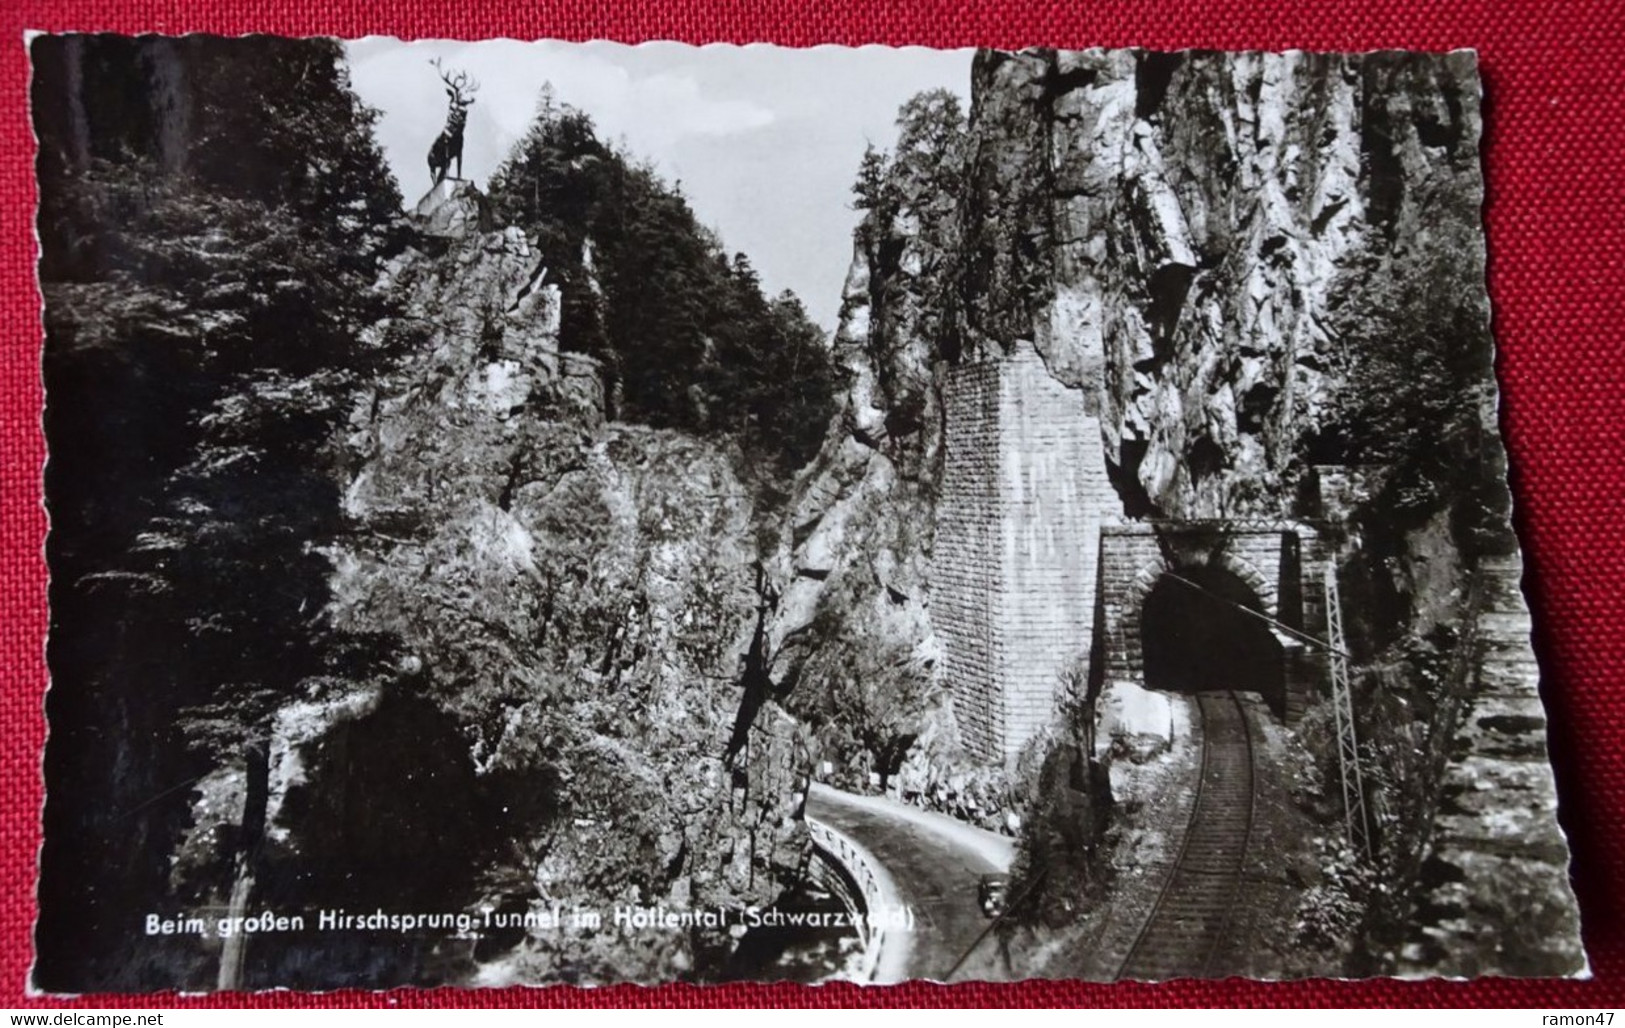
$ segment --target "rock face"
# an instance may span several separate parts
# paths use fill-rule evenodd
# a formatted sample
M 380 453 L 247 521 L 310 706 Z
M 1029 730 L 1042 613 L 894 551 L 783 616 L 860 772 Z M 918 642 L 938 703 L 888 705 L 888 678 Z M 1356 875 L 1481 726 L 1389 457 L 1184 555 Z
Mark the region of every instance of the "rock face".
M 1079 395 L 1050 376 L 1032 345 L 1022 341 L 1007 359 L 958 366 L 950 375 L 945 399 L 946 451 L 933 556 L 933 623 L 945 640 L 945 670 L 964 742 L 983 759 L 1018 759 L 1024 746 L 1053 722 L 1059 672 L 1079 666 L 1079 657 L 1090 652 L 1098 594 L 1101 506 L 1111 494 L 1098 445 L 1098 420 L 1085 414 Z
M 1030 337 L 1058 379 L 1083 387 L 1102 420 L 1103 442 L 1129 512 L 1192 518 L 1277 513 L 1305 441 L 1322 428 L 1340 364 L 1336 310 L 1360 299 L 1378 264 L 1402 260 L 1405 248 L 1431 249 L 1451 224 L 1478 224 L 1478 88 L 1472 56 L 1150 53 L 989 53 L 978 58 L 968 275 L 986 301 L 970 307 L 973 333 L 983 349 Z
M 1386 464 L 1371 490 L 1345 504 L 1326 551 L 1357 595 L 1352 644 L 1378 664 L 1397 646 L 1457 617 L 1474 560 L 1511 549 L 1483 283 L 1479 95 L 1475 56 L 992 51 L 976 56 L 969 126 L 920 104 L 904 110 L 900 148 L 889 163 L 866 161 L 857 189 L 864 209 L 835 347 L 850 375 L 845 408 L 817 461 L 804 475 L 777 569 L 785 588 L 771 623 L 775 681 L 787 692 L 834 698 L 865 654 L 886 653 L 915 667 L 925 710 L 945 709 L 956 637 L 977 631 L 962 602 L 981 577 L 988 597 L 1003 593 L 988 568 L 1045 541 L 1005 539 L 979 520 L 1022 488 L 965 451 L 966 417 L 993 407 L 956 401 L 981 364 L 1006 369 L 1035 357 L 1050 386 L 1075 393 L 1086 465 L 1104 466 L 1109 485 L 1089 490 L 1082 526 L 1141 519 L 1290 521 L 1326 514 L 1313 506 L 1315 465 Z M 953 719 L 922 713 L 888 731 L 906 740 L 899 781 L 930 801 L 971 788 L 986 712 L 965 708 Z M 1430 831 L 1435 810 L 1409 809 L 1387 833 L 1397 867 Z M 1573 969 L 1573 952 L 1520 941 L 1524 952 L 1475 967 Z M 1419 795 L 1433 790 L 1444 742 L 1415 759 Z M 847 742 L 845 757 L 895 772 L 874 742 Z M 1573 900 L 1555 877 L 1547 898 L 1572 923 Z M 1012 681 L 990 642 L 983 676 Z M 1527 790 L 1537 807 L 1551 797 L 1550 773 Z M 1374 742 L 1384 753 L 1411 738 L 1409 727 Z M 1092 627 L 1077 623 L 1078 657 L 1088 654 Z
M 352 473 L 343 497 L 354 540 L 335 556 L 333 621 L 343 631 L 379 639 L 382 691 L 438 713 L 433 735 L 461 739 L 457 764 L 490 831 L 473 857 L 484 892 L 469 899 L 507 910 L 576 903 L 599 910 L 613 903 L 731 908 L 770 901 L 806 850 L 795 821 L 797 745 L 790 720 L 770 709 L 738 729 L 740 672 L 755 630 L 757 553 L 754 506 L 727 450 L 682 433 L 607 422 L 597 364 L 559 348 L 559 296 L 527 235 L 517 229 L 481 230 L 481 198 L 467 185 L 441 186 L 418 210 L 419 243 L 385 271 L 406 312 L 378 331 L 410 333 L 409 356 L 353 414 L 343 448 Z M 657 933 L 640 949 L 606 926 L 602 936 L 517 936 L 482 980 L 659 980 L 697 968 L 700 942 L 682 933 Z M 300 830 L 283 815 L 275 827 L 297 850 Z M 327 761 L 303 772 L 343 775 L 343 763 Z
M 1036 350 L 1049 377 L 1080 395 L 1084 416 L 1095 419 L 1112 489 L 1094 498 L 1094 517 L 1291 517 L 1300 480 L 1346 401 L 1348 309 L 1360 310 L 1420 262 L 1456 261 L 1468 282 L 1480 271 L 1477 66 L 1469 53 L 1450 56 L 988 51 L 974 61 L 971 125 L 938 132 L 935 153 L 898 155 L 859 233 L 835 346 L 851 382 L 839 426 L 800 487 L 775 638 L 789 641 L 786 674 L 795 678 L 793 636 L 815 619 L 820 595 L 848 574 L 861 581 L 863 616 L 895 621 L 899 639 L 923 662 L 941 650 L 930 606 L 930 570 L 944 467 L 944 398 L 952 368 Z M 1483 321 L 1482 297 L 1454 300 Z
M 930 618 L 930 566 L 941 472 L 943 393 L 948 367 L 939 354 L 939 334 L 946 328 L 941 291 L 951 280 L 957 249 L 956 194 L 927 188 L 925 181 L 896 170 L 906 187 L 869 215 L 855 240 L 855 254 L 843 293 L 843 315 L 832 347 L 849 384 L 846 399 L 818 455 L 800 474 L 780 545 L 770 570 L 780 589 L 766 626 L 767 673 L 777 691 L 803 720 L 828 726 L 822 738 L 841 784 L 856 787 L 900 774 L 910 791 L 942 793 L 941 770 L 963 761 L 964 753 L 947 719 L 941 672 L 942 644 Z M 963 136 L 962 116 L 957 115 L 952 134 Z M 964 793 L 960 782 L 948 792 Z

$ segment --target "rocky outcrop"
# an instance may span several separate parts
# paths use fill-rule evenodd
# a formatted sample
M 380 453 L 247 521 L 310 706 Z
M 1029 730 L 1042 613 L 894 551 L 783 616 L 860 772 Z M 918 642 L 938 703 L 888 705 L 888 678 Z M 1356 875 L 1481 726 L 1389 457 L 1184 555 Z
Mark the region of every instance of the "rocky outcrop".
M 807 839 L 791 816 L 799 801 L 796 773 L 806 759 L 791 722 L 771 708 L 745 724 L 746 745 L 734 746 L 741 671 L 756 628 L 756 513 L 730 450 L 680 432 L 607 422 L 597 363 L 559 346 L 560 296 L 530 237 L 515 228 L 481 230 L 481 197 L 465 184 L 431 193 L 415 217 L 418 243 L 385 270 L 404 313 L 376 331 L 409 335 L 406 358 L 354 412 L 343 445 L 350 472 L 343 506 L 354 527 L 334 558 L 332 619 L 341 631 L 376 643 L 382 695 L 410 698 L 417 718 L 427 708 L 459 746 L 470 805 L 481 810 L 480 901 L 505 911 L 572 903 L 598 910 L 615 903 L 732 908 L 769 902 L 806 853 Z M 486 981 L 661 979 L 705 970 L 702 942 L 682 933 L 652 935 L 637 948 L 607 925 L 600 938 L 544 933 L 481 943 Z M 298 834 L 282 817 L 277 831 Z
M 1338 309 L 1360 300 L 1409 249 L 1436 252 L 1440 239 L 1463 225 L 1475 236 L 1480 202 L 1476 64 L 1471 56 L 1085 52 L 984 53 L 977 61 L 967 274 L 986 302 L 969 305 L 972 334 L 984 350 L 1032 338 L 1057 379 L 1084 387 L 1102 418 L 1103 442 L 1129 512 L 1185 517 L 1279 514 L 1306 441 L 1327 426 L 1342 365 Z
M 934 414 L 938 390 L 897 400 L 879 382 L 932 382 L 935 362 L 999 358 L 1021 340 L 1031 340 L 1061 383 L 1084 389 L 1129 512 L 1194 517 L 1281 512 L 1306 442 L 1327 426 L 1343 366 L 1340 308 L 1359 303 L 1420 252 L 1439 260 L 1442 241 L 1477 238 L 1480 198 L 1476 63 L 1469 53 L 1448 56 L 988 51 L 975 61 L 972 121 L 953 231 L 901 217 L 865 227 L 882 245 L 861 247 L 848 280 L 847 304 L 838 342 L 854 377 L 847 423 L 855 438 L 875 441 L 904 400 Z M 957 311 L 928 311 L 931 280 L 949 277 L 959 289 Z M 957 322 L 934 339 L 909 338 L 905 326 L 935 317 Z M 935 431 L 928 416 L 918 452 L 935 455 Z M 1473 270 L 1482 266 L 1480 248 L 1471 244 L 1458 254 Z
M 824 763 L 837 782 L 855 788 L 906 780 L 911 791 L 958 798 L 966 792 L 964 781 L 937 789 L 944 769 L 965 761 L 940 682 L 941 642 L 930 618 L 930 568 L 941 467 L 943 391 L 947 367 L 938 352 L 945 321 L 940 300 L 954 263 L 953 195 L 934 195 L 916 181 L 886 208 L 873 210 L 858 233 L 833 352 L 849 383 L 845 401 L 818 456 L 800 473 L 774 560 L 769 564 L 776 600 L 766 625 L 767 674 L 789 709 L 810 724 L 823 725 Z

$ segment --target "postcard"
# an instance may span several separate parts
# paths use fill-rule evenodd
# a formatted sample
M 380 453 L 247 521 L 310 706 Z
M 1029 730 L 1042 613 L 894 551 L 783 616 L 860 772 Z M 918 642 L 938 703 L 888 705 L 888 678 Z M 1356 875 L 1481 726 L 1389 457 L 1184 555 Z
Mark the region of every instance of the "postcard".
M 821 48 L 33 34 L 51 585 L 46 793 L 33 988 L 42 993 L 641 982 L 1549 976 L 1586 974 L 1510 512 L 1484 272 L 1481 92 L 1476 55 Z

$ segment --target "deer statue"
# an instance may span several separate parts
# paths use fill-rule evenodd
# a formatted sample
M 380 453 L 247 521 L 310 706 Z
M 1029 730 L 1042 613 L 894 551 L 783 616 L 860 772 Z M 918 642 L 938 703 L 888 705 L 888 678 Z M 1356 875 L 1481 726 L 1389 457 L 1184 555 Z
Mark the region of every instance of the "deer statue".
M 468 116 L 468 108 L 474 104 L 473 94 L 479 87 L 478 81 L 472 81 L 464 71 L 454 75 L 448 74 L 437 57 L 432 63 L 446 87 L 446 92 L 449 99 L 449 111 L 446 126 L 434 142 L 428 154 L 428 163 L 434 185 L 438 186 L 446 177 L 452 163 L 456 162 L 457 174 L 454 178 L 461 181 L 464 132 Z

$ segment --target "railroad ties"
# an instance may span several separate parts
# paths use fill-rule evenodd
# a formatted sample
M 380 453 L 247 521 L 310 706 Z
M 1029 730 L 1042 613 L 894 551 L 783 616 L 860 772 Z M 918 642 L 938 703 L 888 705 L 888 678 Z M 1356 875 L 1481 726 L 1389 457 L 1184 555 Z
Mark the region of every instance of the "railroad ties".
M 1180 977 L 1211 977 L 1226 973 L 1223 963 L 1238 943 L 1232 930 L 1252 824 L 1254 800 L 1253 746 L 1246 712 L 1234 692 L 1198 693 L 1203 739 L 1200 777 L 1189 823 L 1176 862 L 1151 913 L 1120 970 L 1118 978 L 1151 981 Z

